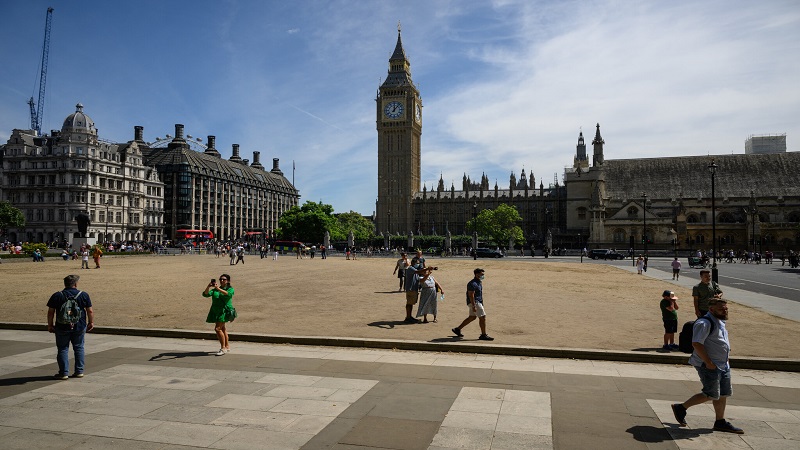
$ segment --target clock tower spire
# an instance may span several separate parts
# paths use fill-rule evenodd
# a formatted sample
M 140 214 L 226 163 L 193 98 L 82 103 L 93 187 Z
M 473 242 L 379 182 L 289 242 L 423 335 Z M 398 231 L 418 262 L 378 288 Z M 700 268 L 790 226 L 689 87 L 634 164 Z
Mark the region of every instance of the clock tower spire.
M 376 231 L 405 234 L 412 230 L 415 219 L 413 215 L 412 202 L 415 195 L 420 191 L 421 175 L 421 147 L 422 103 L 419 91 L 411 77 L 410 63 L 403 48 L 401 36 L 401 29 L 398 22 L 398 32 L 396 46 L 390 58 L 387 77 L 378 90 L 376 101 L 376 125 L 378 136 L 378 197 L 376 205 Z

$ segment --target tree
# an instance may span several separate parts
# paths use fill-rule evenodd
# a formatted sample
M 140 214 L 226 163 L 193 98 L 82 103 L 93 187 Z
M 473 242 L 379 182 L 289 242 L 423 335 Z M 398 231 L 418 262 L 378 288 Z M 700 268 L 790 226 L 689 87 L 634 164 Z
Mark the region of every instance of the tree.
M 336 219 L 333 215 L 333 206 L 321 203 L 323 202 L 316 203 L 308 201 L 300 207 L 294 206 L 283 214 L 279 221 L 279 229 L 275 232 L 283 239 L 297 240 L 308 243 L 322 242 L 326 230 L 333 236 L 337 230 L 338 224 Z
M 337 214 L 338 229 L 335 236 L 332 231 L 331 236 L 332 240 L 342 241 L 347 239 L 350 231 L 352 231 L 356 241 L 363 242 L 369 242 L 374 236 L 374 223 L 365 218 L 358 212 L 351 211 Z
M 6 201 L 0 201 L 0 236 L 4 236 L 7 229 L 11 227 L 17 228 L 25 226 L 26 221 L 23 212 Z
M 468 228 L 472 230 L 477 230 L 479 235 L 490 237 L 497 245 L 503 246 L 508 244 L 510 238 L 514 239 L 515 243 L 520 244 L 525 244 L 522 229 L 516 224 L 522 220 L 516 208 L 516 207 L 505 204 L 501 204 L 495 209 L 486 209 L 480 212 L 476 219 L 469 220 L 467 224 Z

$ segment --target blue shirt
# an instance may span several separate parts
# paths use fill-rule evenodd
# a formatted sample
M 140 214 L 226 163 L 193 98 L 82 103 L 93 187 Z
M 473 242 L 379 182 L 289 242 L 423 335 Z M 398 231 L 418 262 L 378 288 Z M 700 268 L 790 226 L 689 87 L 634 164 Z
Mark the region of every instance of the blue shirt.
M 476 303 L 482 303 L 483 299 L 482 298 L 482 283 L 480 279 L 473 279 L 468 282 L 467 287 L 466 301 L 468 305 L 471 304 L 469 293 L 470 291 L 474 291 L 474 299 Z
M 692 341 L 703 345 L 709 357 L 715 366 L 725 370 L 729 369 L 729 357 L 730 347 L 725 322 L 714 317 L 711 313 L 708 313 L 694 323 Z M 694 351 L 688 362 L 694 366 L 701 366 L 705 362 Z M 708 320 L 714 321 L 714 326 L 712 331 Z
M 411 265 L 405 269 L 406 273 L 404 281 L 404 291 L 420 291 L 419 280 L 419 275 L 417 274 L 417 270 L 423 267 L 420 265 Z
M 54 321 L 55 329 L 67 330 L 74 329 L 72 330 L 80 331 L 85 330 L 87 326 L 86 308 L 93 307 L 88 293 L 83 292 L 76 298 L 81 311 L 81 318 L 72 329 L 69 324 L 61 324 L 56 321 L 59 311 L 62 304 L 66 302 L 66 294 L 76 295 L 79 291 L 77 288 L 67 288 L 62 291 L 56 292 L 48 299 L 47 308 L 55 308 L 56 318 Z

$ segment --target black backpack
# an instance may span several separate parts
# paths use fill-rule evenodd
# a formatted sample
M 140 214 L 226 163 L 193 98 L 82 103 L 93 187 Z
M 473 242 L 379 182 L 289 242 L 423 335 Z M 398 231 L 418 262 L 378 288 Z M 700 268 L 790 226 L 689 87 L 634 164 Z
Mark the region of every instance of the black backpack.
M 689 321 L 684 324 L 679 335 L 679 350 L 685 353 L 693 353 L 694 349 L 692 344 L 693 330 L 694 325 L 696 321 Z M 710 327 L 709 334 L 714 330 L 714 322 L 706 317 L 701 317 L 696 320 L 706 320 L 710 323 Z

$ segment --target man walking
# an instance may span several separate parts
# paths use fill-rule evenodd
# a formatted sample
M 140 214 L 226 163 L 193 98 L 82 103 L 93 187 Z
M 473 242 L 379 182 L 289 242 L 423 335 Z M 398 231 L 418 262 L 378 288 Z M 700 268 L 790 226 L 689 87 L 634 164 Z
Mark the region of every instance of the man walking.
M 695 314 L 698 318 L 702 317 L 709 311 L 709 301 L 712 299 L 717 299 L 721 298 L 723 293 L 717 284 L 711 280 L 711 274 L 709 270 L 700 270 L 701 283 L 693 287 L 692 295 L 694 304 Z
M 688 408 L 712 400 L 716 419 L 712 430 L 717 431 L 740 434 L 744 434 L 743 430 L 733 425 L 725 419 L 726 400 L 732 393 L 729 359 L 730 346 L 725 322 L 728 318 L 728 311 L 727 302 L 719 297 L 709 300 L 709 312 L 694 323 L 692 342 L 694 351 L 689 361 L 697 370 L 702 386 L 702 392 L 694 395 L 683 403 L 673 404 L 672 409 L 675 417 L 680 426 L 687 426 L 686 417 Z
M 679 262 L 678 257 L 674 257 L 674 259 L 671 264 L 672 268 L 672 272 L 673 280 L 679 280 L 680 272 L 682 265 L 680 261 Z
M 64 280 L 64 290 L 54 293 L 47 303 L 48 311 L 47 315 L 48 331 L 55 334 L 57 350 L 57 360 L 60 371 L 53 377 L 60 380 L 68 380 L 69 368 L 69 346 L 72 344 L 75 359 L 73 377 L 81 379 L 84 375 L 84 341 L 85 333 L 92 330 L 94 317 L 91 300 L 88 294 L 77 289 L 79 275 L 68 275 Z
M 469 316 L 457 327 L 451 330 L 457 337 L 463 337 L 461 329 L 473 321 L 478 317 L 481 334 L 478 339 L 481 340 L 491 341 L 495 339 L 487 335 L 486 330 L 486 313 L 483 305 L 482 286 L 485 271 L 479 267 L 474 270 L 474 277 L 467 285 L 466 299 L 469 310 Z

